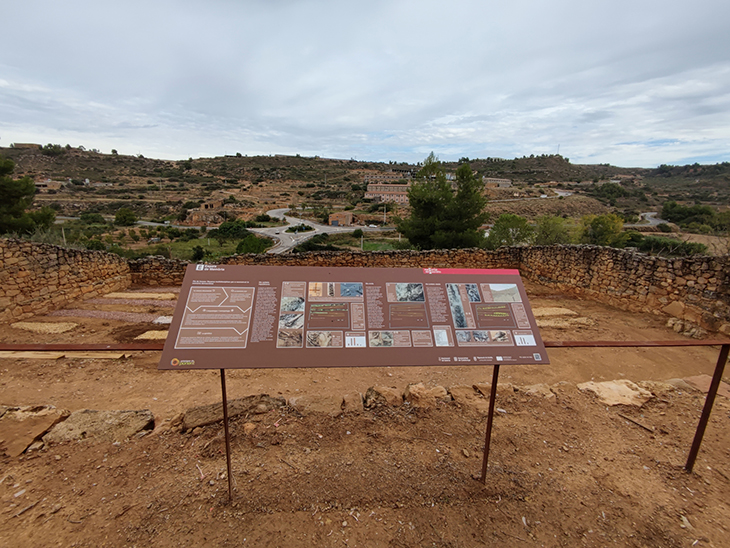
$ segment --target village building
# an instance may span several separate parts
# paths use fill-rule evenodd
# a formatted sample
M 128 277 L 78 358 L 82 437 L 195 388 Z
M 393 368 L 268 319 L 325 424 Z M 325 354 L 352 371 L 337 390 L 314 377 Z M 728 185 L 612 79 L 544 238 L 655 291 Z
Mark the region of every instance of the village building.
M 225 220 L 219 214 L 213 211 L 197 210 L 190 210 L 183 224 L 193 226 L 218 226 Z
M 482 180 L 486 188 L 492 189 L 497 188 L 510 188 L 512 185 L 512 180 L 508 179 L 493 178 L 484 176 Z
M 408 191 L 410 187 L 410 183 L 406 184 L 396 184 L 374 183 L 369 183 L 364 198 L 368 199 L 381 203 L 386 203 L 409 204 Z
M 200 210 L 213 210 L 222 208 L 224 205 L 223 199 L 217 199 L 215 200 L 211 200 L 204 203 L 200 205 Z
M 60 181 L 54 181 L 50 179 L 46 179 L 44 180 L 35 182 L 36 191 L 40 192 L 57 191 L 64 187 L 64 183 Z
M 34 143 L 12 143 L 10 148 L 21 149 L 43 149 L 42 145 Z
M 353 220 L 353 214 L 350 212 L 337 212 L 329 215 L 328 224 L 331 226 L 352 226 Z

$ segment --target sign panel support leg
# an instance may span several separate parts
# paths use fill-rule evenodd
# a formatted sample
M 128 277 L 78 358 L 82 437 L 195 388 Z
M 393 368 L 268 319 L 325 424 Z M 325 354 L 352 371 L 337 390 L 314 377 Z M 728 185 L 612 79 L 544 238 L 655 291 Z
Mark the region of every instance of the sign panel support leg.
M 730 350 L 730 344 L 724 344 L 721 349 L 712 380 L 708 392 L 700 420 L 695 435 L 685 467 L 686 471 L 691 473 L 697 457 L 704 434 L 721 380 Z
M 499 372 L 499 364 L 495 364 L 493 367 L 493 374 L 490 395 L 488 415 L 487 426 L 485 438 L 485 443 L 483 455 L 481 478 L 481 482 L 485 484 L 486 482 L 486 476 L 490 446 L 494 412 L 498 378 Z
M 225 437 L 227 468 L 227 474 L 229 494 L 229 502 L 233 501 L 232 484 L 231 461 L 229 425 L 227 400 L 225 376 L 225 369 L 220 369 L 221 384 L 223 408 L 223 417 Z

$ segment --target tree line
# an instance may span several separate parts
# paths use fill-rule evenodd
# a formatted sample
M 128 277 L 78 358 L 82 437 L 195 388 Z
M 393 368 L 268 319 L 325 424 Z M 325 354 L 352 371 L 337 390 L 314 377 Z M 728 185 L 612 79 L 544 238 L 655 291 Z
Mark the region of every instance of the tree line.
M 625 232 L 623 219 L 616 214 L 590 215 L 576 221 L 557 216 L 541 216 L 533 223 L 518 215 L 506 213 L 499 216 L 490 228 L 485 228 L 490 216 L 483 210 L 487 201 L 481 191 L 481 185 L 465 158 L 458 168 L 453 182 L 448 181 L 441 163 L 432 152 L 424 162 L 408 192 L 411 209 L 410 216 L 396 221 L 398 231 L 406 237 L 413 248 L 420 250 L 476 247 L 475 248 L 497 249 L 502 246 L 529 245 L 586 244 L 621 248 L 629 246 L 649 252 L 683 255 L 707 252 L 703 244 L 691 244 L 665 237 L 645 236 L 639 232 Z M 689 220 L 705 220 L 715 211 L 706 206 L 696 206 L 687 213 Z M 601 187 L 607 198 L 620 197 L 622 186 L 607 184 Z M 675 204 L 668 209 L 677 215 L 684 210 Z M 671 221 L 669 214 L 662 211 L 662 217 Z M 725 219 L 724 213 L 713 219 Z

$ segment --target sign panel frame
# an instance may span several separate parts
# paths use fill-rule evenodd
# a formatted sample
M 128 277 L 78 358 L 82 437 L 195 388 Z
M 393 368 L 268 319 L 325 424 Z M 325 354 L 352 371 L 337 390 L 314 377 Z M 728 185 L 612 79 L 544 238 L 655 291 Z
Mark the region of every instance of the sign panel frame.
M 158 369 L 288 368 L 539 364 L 548 364 L 549 360 L 518 271 L 508 269 L 376 268 L 190 264 L 187 268 L 180 295 Z

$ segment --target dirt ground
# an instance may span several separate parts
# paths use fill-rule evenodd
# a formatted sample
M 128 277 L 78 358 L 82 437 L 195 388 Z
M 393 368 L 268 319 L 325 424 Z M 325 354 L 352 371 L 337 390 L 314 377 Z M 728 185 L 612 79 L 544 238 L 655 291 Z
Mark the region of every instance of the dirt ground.
M 531 546 L 728 546 L 730 475 L 730 402 L 719 396 L 693 474 L 682 470 L 704 400 L 703 392 L 653 386 L 654 397 L 642 407 L 607 407 L 574 385 L 589 380 L 659 381 L 712 373 L 719 349 L 698 347 L 657 349 L 550 349 L 550 366 L 503 366 L 499 382 L 520 386 L 549 383 L 557 397 L 527 396 L 524 391 L 500 387 L 486 486 L 479 482 L 486 418 L 481 410 L 451 401 L 430 408 L 388 407 L 337 416 L 301 413 L 288 407 L 231 421 L 234 500 L 229 504 L 222 426 L 218 424 L 183 433 L 169 424 L 187 408 L 221 401 L 218 371 L 156 371 L 159 353 L 136 353 L 125 359 L 0 359 L 0 405 L 52 405 L 67 409 L 149 409 L 155 414 L 155 431 L 121 443 L 78 442 L 55 445 L 14 458 L 0 456 L 0 545 L 9 546 Z M 411 382 L 448 387 L 490 382 L 491 367 L 446 367 L 229 370 L 226 375 L 229 399 L 263 393 L 280 396 L 343 394 L 381 384 L 403 390 Z M 619 311 L 601 304 L 576 300 L 528 283 L 532 308 L 545 313 L 541 330 L 544 340 L 687 340 L 664 325 L 667 318 Z M 66 316 L 46 316 L 25 321 L 78 324 L 65 333 L 35 333 L 2 325 L 1 342 L 128 342 L 147 330 L 165 330 L 166 326 L 113 318 L 115 311 L 147 317 L 171 314 L 170 303 L 112 299 L 67 306 Z M 107 317 L 74 316 L 75 310 L 103 311 Z M 574 314 L 555 315 L 561 307 Z

